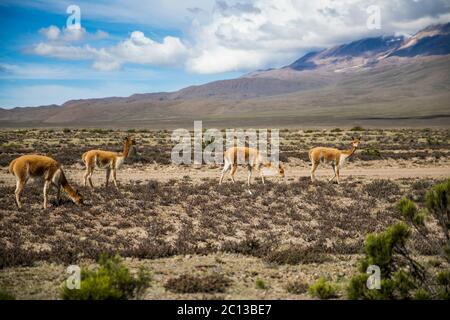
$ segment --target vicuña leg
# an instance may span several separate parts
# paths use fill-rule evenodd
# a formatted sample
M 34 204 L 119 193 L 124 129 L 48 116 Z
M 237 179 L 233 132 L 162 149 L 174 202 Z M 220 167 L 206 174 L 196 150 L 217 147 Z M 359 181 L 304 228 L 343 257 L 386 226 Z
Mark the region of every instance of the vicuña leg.
M 48 201 L 48 195 L 51 183 L 49 182 L 51 181 L 46 180 L 44 184 L 43 192 L 44 196 L 44 201 L 43 205 L 44 209 L 47 209 Z
M 315 171 L 316 171 L 319 164 L 320 163 L 312 162 L 312 165 L 310 173 L 311 173 L 311 180 L 313 183 L 316 179 L 315 175 Z
M 25 181 L 17 180 L 15 193 L 15 197 L 16 203 L 19 209 L 22 208 L 22 204 L 20 200 L 20 197 L 23 190 L 26 182 Z

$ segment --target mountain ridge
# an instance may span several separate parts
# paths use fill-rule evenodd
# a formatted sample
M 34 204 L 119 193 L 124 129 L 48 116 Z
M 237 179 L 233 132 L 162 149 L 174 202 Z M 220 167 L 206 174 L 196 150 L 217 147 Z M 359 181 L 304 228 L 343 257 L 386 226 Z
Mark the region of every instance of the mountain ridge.
M 164 119 L 168 121 L 190 118 L 190 114 L 199 117 L 237 117 L 246 115 L 248 111 L 257 119 L 259 114 L 268 116 L 264 108 L 269 101 L 276 101 L 279 114 L 300 114 L 309 108 L 302 103 L 308 101 L 312 105 L 311 94 L 316 94 L 327 107 L 333 100 L 337 107 L 357 106 L 354 101 L 361 103 L 364 97 L 372 99 L 371 93 L 366 90 L 379 90 L 380 96 L 388 95 L 386 115 L 400 116 L 390 109 L 395 105 L 403 109 L 403 104 L 414 103 L 409 96 L 421 91 L 428 105 L 443 105 L 432 112 L 446 115 L 449 111 L 450 69 L 450 23 L 428 26 L 409 38 L 390 36 L 371 37 L 357 40 L 330 48 L 308 53 L 286 66 L 252 72 L 235 79 L 220 80 L 201 85 L 190 86 L 174 92 L 162 92 L 135 94 L 128 97 L 116 97 L 70 100 L 59 106 L 55 105 L 6 109 L 0 109 L 0 126 L 28 123 L 47 124 L 96 123 L 103 125 L 124 119 L 131 122 L 158 119 Z M 412 107 L 419 117 L 433 115 Z M 396 88 L 398 97 L 386 84 Z M 355 109 L 354 116 L 364 111 Z M 291 100 L 292 95 L 297 96 L 299 101 Z M 327 99 L 323 94 L 327 92 L 331 93 Z M 342 93 L 346 93 L 348 97 L 342 99 Z M 353 88 L 348 88 L 347 83 L 352 83 Z M 360 80 L 356 83 L 351 81 L 356 78 Z M 406 78 L 415 80 L 407 82 Z

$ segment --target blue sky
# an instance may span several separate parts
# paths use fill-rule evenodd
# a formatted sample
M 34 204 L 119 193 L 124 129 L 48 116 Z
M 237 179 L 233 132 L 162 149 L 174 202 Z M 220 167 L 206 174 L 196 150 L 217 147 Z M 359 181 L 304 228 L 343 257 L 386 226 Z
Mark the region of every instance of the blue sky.
M 337 1 L 329 0 L 306 1 L 300 0 L 257 0 L 253 1 L 217 0 L 147 0 L 71 1 L 25 0 L 19 1 L 3 0 L 0 4 L 0 35 L 2 43 L 0 50 L 0 107 L 32 106 L 63 103 L 71 99 L 130 95 L 134 93 L 172 91 L 188 86 L 221 79 L 233 78 L 257 69 L 286 65 L 310 50 L 326 47 L 368 36 L 399 34 L 407 36 L 430 24 L 450 21 L 450 4 L 444 0 L 427 1 L 397 0 L 382 1 L 362 0 Z M 380 7 L 381 27 L 373 30 L 367 27 L 367 7 L 374 4 Z M 80 28 L 68 28 L 66 22 L 69 16 L 65 10 L 72 4 L 78 5 L 81 12 Z

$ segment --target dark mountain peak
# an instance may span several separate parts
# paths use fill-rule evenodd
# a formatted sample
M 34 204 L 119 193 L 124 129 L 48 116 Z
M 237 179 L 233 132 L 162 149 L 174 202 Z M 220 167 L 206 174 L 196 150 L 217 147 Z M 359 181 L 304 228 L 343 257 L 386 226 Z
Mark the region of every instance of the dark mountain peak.
M 402 43 L 404 39 L 402 36 L 398 37 L 394 36 L 382 36 L 376 37 L 366 38 L 354 41 L 347 44 L 340 45 L 330 49 L 326 50 L 321 54 L 321 58 L 340 57 L 357 57 L 378 54 L 392 49 L 398 47 Z
M 313 61 L 310 61 L 320 52 L 311 52 L 306 54 L 291 64 L 283 68 L 289 68 L 297 70 L 308 70 L 313 69 L 317 66 L 316 65 Z
M 408 57 L 434 55 L 443 55 L 450 54 L 450 22 L 445 24 L 437 24 L 426 27 L 404 41 L 402 45 L 396 50 L 388 55 L 390 56 L 395 56 Z
M 423 32 L 433 32 L 446 33 L 450 33 L 450 22 L 443 24 L 435 24 L 428 26 L 425 28 L 419 31 L 418 33 Z

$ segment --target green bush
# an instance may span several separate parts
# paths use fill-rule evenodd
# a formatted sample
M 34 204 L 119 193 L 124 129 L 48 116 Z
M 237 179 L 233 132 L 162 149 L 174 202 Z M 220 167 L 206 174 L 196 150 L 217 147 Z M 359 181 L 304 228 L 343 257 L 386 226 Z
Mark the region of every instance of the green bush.
M 388 227 L 386 231 L 376 234 L 369 234 L 366 239 L 364 250 L 364 256 L 360 262 L 359 273 L 351 279 L 346 289 L 348 299 L 450 299 L 450 274 L 448 264 L 450 260 L 449 219 L 450 211 L 449 207 L 450 199 L 450 180 L 433 186 L 426 194 L 426 209 L 419 209 L 415 203 L 406 197 L 402 198 L 396 205 L 397 210 L 401 213 L 402 217 L 413 226 L 420 236 L 424 237 L 424 241 L 429 242 L 433 239 L 427 239 L 425 220 L 429 213 L 435 217 L 447 240 L 442 249 L 443 255 L 447 260 L 446 265 L 440 263 L 435 266 L 446 270 L 433 274 L 413 258 L 413 249 L 407 243 L 411 235 L 411 229 L 405 224 L 400 222 Z M 381 272 L 381 290 L 368 290 L 366 283 L 369 275 L 365 273 L 369 265 L 377 265 Z
M 406 197 L 403 197 L 396 205 L 396 209 L 401 213 L 403 217 L 414 224 L 419 226 L 423 226 L 427 215 L 427 211 L 425 210 L 420 210 L 418 209 L 416 204 L 412 201 Z
M 16 300 L 16 297 L 11 293 L 5 290 L 0 288 L 0 300 Z
M 356 126 L 352 128 L 351 127 L 350 131 L 363 131 L 366 130 L 362 127 L 360 126 Z
M 448 241 L 450 238 L 449 230 L 450 226 L 450 178 L 446 182 L 438 184 L 434 186 L 427 192 L 425 197 L 426 201 L 426 205 L 428 210 L 437 220 L 445 235 Z
M 438 293 L 439 298 L 449 300 L 450 298 L 450 271 L 446 270 L 448 271 L 443 271 L 438 274 L 437 277 L 437 282 L 440 286 L 440 289 Z
M 61 298 L 67 300 L 121 300 L 134 298 L 139 296 L 148 285 L 150 277 L 142 268 L 136 278 L 133 276 L 128 269 L 122 264 L 119 256 L 112 257 L 102 256 L 99 260 L 99 268 L 94 271 L 83 269 L 81 271 L 81 280 L 80 289 L 70 289 L 63 283 Z
M 257 288 L 260 289 L 267 289 L 268 287 L 264 280 L 259 278 L 257 278 L 255 283 Z
M 367 156 L 374 157 L 378 158 L 381 157 L 381 153 L 379 149 L 373 146 L 366 146 L 361 152 L 362 155 Z
M 346 290 L 348 299 L 402 299 L 410 297 L 412 290 L 418 288 L 412 276 L 403 269 L 402 260 L 398 257 L 405 254 L 405 245 L 411 233 L 410 229 L 406 224 L 399 222 L 387 228 L 386 231 L 376 234 L 369 234 L 366 239 L 364 249 L 364 258 L 360 261 L 359 270 L 361 273 L 352 278 Z M 381 272 L 381 290 L 367 288 L 367 280 L 369 276 L 366 272 L 369 265 L 375 265 L 379 267 Z
M 337 297 L 337 290 L 336 286 L 328 282 L 325 278 L 326 277 L 322 277 L 318 280 L 315 283 L 309 287 L 308 292 L 312 297 L 315 297 L 321 299 L 330 299 L 336 297 Z

